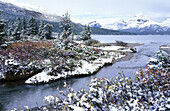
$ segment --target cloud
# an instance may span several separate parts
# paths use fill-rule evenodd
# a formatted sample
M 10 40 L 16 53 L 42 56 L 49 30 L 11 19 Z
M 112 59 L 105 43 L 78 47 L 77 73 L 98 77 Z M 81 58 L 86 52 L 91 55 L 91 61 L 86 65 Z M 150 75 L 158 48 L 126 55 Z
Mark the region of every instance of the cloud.
M 25 3 L 29 3 L 37 6 L 37 5 L 42 7 L 53 13 L 60 15 L 67 12 L 67 11 L 74 17 L 85 18 L 85 16 L 88 18 L 94 18 L 98 16 L 98 17 L 102 18 L 111 17 L 109 18 L 116 17 L 121 17 L 123 18 L 128 16 L 132 16 L 136 14 L 137 13 L 142 13 L 145 15 L 152 17 L 159 17 L 157 18 L 168 16 L 170 15 L 170 10 L 169 3 L 170 5 L 170 0 L 19 0 L 17 1 L 22 1 Z

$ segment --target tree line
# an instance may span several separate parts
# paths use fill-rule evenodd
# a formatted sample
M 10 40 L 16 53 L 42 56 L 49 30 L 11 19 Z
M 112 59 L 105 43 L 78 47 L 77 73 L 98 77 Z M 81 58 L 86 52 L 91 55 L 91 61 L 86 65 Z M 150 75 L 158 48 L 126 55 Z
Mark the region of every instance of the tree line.
M 26 22 L 25 16 L 21 21 L 21 19 L 19 16 L 15 21 L 11 22 L 8 23 L 7 34 L 7 36 L 11 37 L 13 40 L 17 40 L 26 39 L 28 37 L 32 38 L 36 36 L 40 39 L 49 38 L 51 37 L 52 31 L 52 27 L 53 27 L 52 25 L 47 23 L 46 25 L 43 20 L 40 23 L 40 25 L 38 25 L 37 20 L 34 18 L 33 17 L 27 21 Z
M 6 42 L 4 41 L 10 40 L 15 41 L 31 39 L 36 39 L 41 40 L 46 39 L 50 39 L 54 38 L 52 36 L 53 25 L 48 23 L 45 23 L 42 19 L 40 23 L 39 24 L 35 18 L 33 18 L 33 17 L 28 20 L 24 17 L 22 19 L 19 17 L 17 17 L 16 20 L 12 21 L 13 22 L 8 22 L 5 20 L 1 19 L 0 22 L 0 44 L 2 44 Z M 63 39 L 65 39 L 69 38 L 73 39 L 74 35 L 72 29 L 71 23 L 70 16 L 67 11 L 67 13 L 63 15 L 62 19 L 59 24 L 61 26 L 59 27 L 61 30 L 61 34 L 60 34 Z M 90 27 L 85 25 L 84 28 L 85 29 L 81 32 L 78 40 L 86 40 L 91 38 L 91 34 Z M 0 12 L 0 16 L 2 14 L 1 10 Z M 6 24 L 8 24 L 7 28 L 6 25 Z

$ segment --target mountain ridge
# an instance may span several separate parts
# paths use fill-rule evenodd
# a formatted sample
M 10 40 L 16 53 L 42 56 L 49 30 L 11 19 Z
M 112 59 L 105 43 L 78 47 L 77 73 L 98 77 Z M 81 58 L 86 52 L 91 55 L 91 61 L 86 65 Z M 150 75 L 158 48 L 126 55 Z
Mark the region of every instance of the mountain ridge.
M 95 20 L 95 23 L 99 26 L 100 24 L 101 28 L 109 29 L 114 30 L 116 30 L 130 32 L 140 34 L 170 34 L 170 18 L 168 18 L 164 21 L 161 23 L 156 22 L 149 18 L 142 15 L 137 15 L 127 20 L 118 19 L 114 21 L 115 20 L 111 21 L 111 19 L 109 24 L 108 19 L 105 24 L 104 21 L 100 20 L 99 21 Z M 90 26 L 95 27 L 94 21 L 93 23 L 92 20 L 89 24 Z M 91 24 L 92 23 L 94 24 Z
M 58 21 L 58 23 L 61 19 L 61 17 L 60 16 L 51 14 L 44 10 L 43 12 L 41 8 L 41 11 L 37 9 L 30 8 L 30 10 L 28 10 L 28 7 L 22 7 L 21 5 L 21 7 L 11 3 L 5 2 L 3 1 L 5 0 L 0 0 L 0 10 L 4 11 L 3 12 L 3 17 L 5 17 L 7 18 L 5 19 L 10 19 L 8 18 L 10 15 L 11 18 L 12 19 L 15 17 L 11 17 L 12 16 L 16 15 L 20 16 L 24 16 L 29 18 L 34 17 L 37 19 L 41 19 L 49 21 Z M 5 16 L 9 16 L 7 17 Z

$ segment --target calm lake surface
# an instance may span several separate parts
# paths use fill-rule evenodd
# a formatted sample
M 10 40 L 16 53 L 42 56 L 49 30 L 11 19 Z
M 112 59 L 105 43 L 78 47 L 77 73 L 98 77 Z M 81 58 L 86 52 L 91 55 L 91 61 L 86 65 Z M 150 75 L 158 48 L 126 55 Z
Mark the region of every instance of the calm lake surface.
M 170 43 L 170 35 L 95 35 L 91 38 L 98 40 L 103 43 L 111 43 L 116 41 L 114 40 L 118 40 L 130 43 L 144 43 L 144 45 L 135 47 L 137 48 L 137 53 L 135 53 L 133 58 L 131 60 L 127 61 L 122 61 L 114 63 L 113 65 L 102 68 L 97 74 L 85 77 L 79 78 L 72 78 L 65 80 L 59 80 L 53 83 L 41 85 L 28 85 L 24 84 L 24 81 L 12 82 L 7 83 L 3 84 L 0 83 L 0 102 L 4 109 L 0 109 L 0 110 L 4 110 L 11 109 L 15 107 L 18 108 L 26 106 L 33 107 L 35 107 L 45 105 L 43 102 L 43 98 L 48 95 L 59 95 L 58 91 L 55 89 L 58 87 L 63 90 L 65 90 L 63 87 L 63 82 L 66 81 L 66 83 L 71 85 L 75 90 L 78 90 L 84 87 L 87 91 L 88 90 L 87 85 L 90 81 L 91 78 L 95 78 L 95 77 L 99 78 L 103 78 L 105 77 L 110 78 L 114 78 L 119 75 L 118 72 L 123 72 L 127 76 L 134 78 L 134 74 L 141 66 L 141 68 L 145 68 L 146 64 L 150 57 L 154 57 L 155 53 L 159 50 L 159 46 Z

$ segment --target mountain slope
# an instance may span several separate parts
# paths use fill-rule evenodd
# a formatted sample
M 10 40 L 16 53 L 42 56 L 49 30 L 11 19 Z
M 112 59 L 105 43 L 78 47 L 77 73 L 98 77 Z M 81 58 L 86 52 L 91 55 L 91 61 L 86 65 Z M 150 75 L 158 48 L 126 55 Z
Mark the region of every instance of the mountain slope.
M 3 11 L 3 18 L 8 20 L 12 20 L 19 16 L 21 17 L 32 18 L 30 17 L 35 17 L 37 19 L 43 19 L 49 21 L 55 21 L 59 22 L 61 19 L 61 17 L 57 15 L 54 15 L 49 13 L 44 10 L 43 12 L 41 8 L 41 11 L 36 8 L 34 9 L 30 7 L 31 8 L 27 7 L 20 7 L 13 4 L 4 2 L 4 0 L 0 0 L 0 10 Z M 31 10 L 28 10 L 29 9 Z

